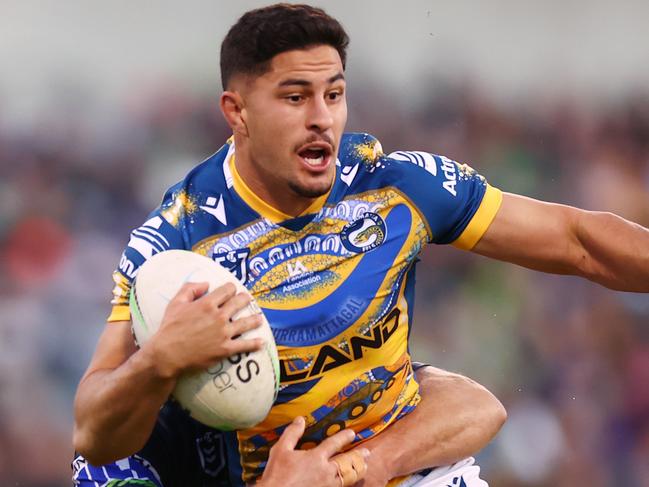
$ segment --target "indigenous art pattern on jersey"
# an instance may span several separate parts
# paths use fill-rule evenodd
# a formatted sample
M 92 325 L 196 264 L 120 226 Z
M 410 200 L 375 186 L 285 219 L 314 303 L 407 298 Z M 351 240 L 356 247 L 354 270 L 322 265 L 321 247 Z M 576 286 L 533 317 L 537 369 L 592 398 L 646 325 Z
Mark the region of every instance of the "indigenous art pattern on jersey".
M 234 273 L 254 295 L 271 325 L 280 355 L 281 388 L 275 405 L 262 424 L 229 435 L 229 454 L 232 483 L 253 482 L 263 471 L 270 449 L 285 428 L 298 414 L 307 417 L 307 428 L 300 446 L 308 448 L 346 427 L 355 429 L 357 442 L 373 436 L 417 406 L 419 397 L 408 351 L 414 293 L 415 260 L 426 243 L 451 243 L 462 248 L 471 248 L 483 234 L 500 206 L 501 194 L 467 166 L 423 152 L 398 152 L 385 156 L 377 140 L 367 134 L 346 134 L 342 139 L 333 187 L 298 217 L 287 216 L 260 200 L 238 175 L 232 142 L 227 144 L 168 191 L 161 206 L 132 235 L 114 276 L 115 286 L 111 321 L 128 320 L 128 290 L 138 268 L 152 254 L 171 248 L 187 249 L 211 257 Z

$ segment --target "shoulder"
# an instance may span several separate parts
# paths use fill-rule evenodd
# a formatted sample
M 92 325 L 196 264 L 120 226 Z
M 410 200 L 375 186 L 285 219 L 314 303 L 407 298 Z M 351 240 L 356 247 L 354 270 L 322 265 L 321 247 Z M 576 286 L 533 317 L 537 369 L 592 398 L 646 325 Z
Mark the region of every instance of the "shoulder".
M 376 169 L 403 171 L 418 173 L 422 169 L 434 176 L 439 172 L 452 167 L 454 163 L 445 157 L 422 151 L 401 150 L 385 153 L 380 141 L 373 135 L 366 133 L 345 133 L 342 138 L 339 153 L 340 165 L 344 167 L 362 162 L 371 173 Z
M 338 156 L 341 166 L 355 164 L 359 162 L 363 162 L 369 165 L 374 164 L 383 154 L 382 146 L 378 139 L 372 135 L 367 133 L 345 133 L 342 137 Z
M 386 153 L 380 141 L 373 135 L 366 133 L 345 133 L 342 138 L 339 153 L 339 164 L 341 168 L 342 178 L 344 179 L 346 172 L 353 172 L 358 175 L 356 182 L 361 183 L 369 178 L 373 184 L 386 184 L 399 187 L 415 184 L 419 185 L 424 181 L 430 178 L 445 177 L 445 171 L 450 177 L 452 172 L 456 170 L 456 164 L 445 157 L 422 151 L 397 151 Z
M 218 210 L 220 196 L 228 191 L 228 184 L 226 175 L 224 171 L 224 162 L 231 146 L 226 144 L 215 153 L 191 169 L 184 178 L 166 190 L 160 204 L 149 216 L 157 221 L 161 218 L 165 222 L 169 232 L 180 232 L 185 225 L 184 220 L 188 217 L 192 220 L 201 213 L 201 209 L 214 212 Z
M 224 191 L 231 186 L 231 175 L 229 169 L 225 163 L 233 147 L 227 142 L 216 152 L 192 168 L 181 181 L 169 188 L 166 193 L 165 197 L 170 193 L 174 193 L 183 188 L 188 194 L 193 193 L 200 193 L 207 190 L 212 191 Z

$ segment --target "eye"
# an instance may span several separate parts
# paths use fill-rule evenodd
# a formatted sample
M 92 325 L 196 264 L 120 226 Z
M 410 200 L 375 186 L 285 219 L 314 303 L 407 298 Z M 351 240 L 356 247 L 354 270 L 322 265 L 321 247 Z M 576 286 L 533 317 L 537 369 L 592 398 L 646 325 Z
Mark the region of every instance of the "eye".
M 303 100 L 303 96 L 298 94 L 294 94 L 286 97 L 287 100 L 292 103 L 298 103 L 302 101 Z
M 342 97 L 342 92 L 338 91 L 334 91 L 327 94 L 327 96 L 328 100 L 332 101 L 336 101 Z

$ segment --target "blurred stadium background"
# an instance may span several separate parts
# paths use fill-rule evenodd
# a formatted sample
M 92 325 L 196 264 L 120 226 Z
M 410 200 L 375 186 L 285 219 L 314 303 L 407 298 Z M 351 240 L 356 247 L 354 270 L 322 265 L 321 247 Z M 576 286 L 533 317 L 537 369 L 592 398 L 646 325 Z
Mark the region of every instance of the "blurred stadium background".
M 165 188 L 221 145 L 229 134 L 217 107 L 219 88 L 218 49 L 226 30 L 242 12 L 262 2 L 166 1 L 0 1 L 0 486 L 45 487 L 69 485 L 73 393 L 108 314 L 112 272 L 129 233 L 158 202 Z M 386 150 L 409 149 L 428 150 L 470 163 L 498 187 L 518 193 L 599 210 L 611 210 L 649 227 L 649 50 L 646 30 L 649 2 L 581 0 L 535 2 L 349 1 L 317 1 L 344 23 L 352 39 L 348 68 L 350 128 L 378 135 Z M 470 375 L 491 389 L 507 406 L 510 421 L 498 437 L 478 458 L 492 486 L 649 486 L 649 299 L 644 295 L 612 292 L 573 278 L 542 275 L 445 248 L 429 248 L 418 271 L 418 304 L 411 346 L 415 358 Z

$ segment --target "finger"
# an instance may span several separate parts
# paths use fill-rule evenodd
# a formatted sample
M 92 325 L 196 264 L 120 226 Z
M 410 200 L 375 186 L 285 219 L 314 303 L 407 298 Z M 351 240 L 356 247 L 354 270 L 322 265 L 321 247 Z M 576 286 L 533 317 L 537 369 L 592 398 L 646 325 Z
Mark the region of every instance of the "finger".
M 353 450 L 352 465 L 358 476 L 357 481 L 358 481 L 364 478 L 368 468 L 367 461 L 370 455 L 370 451 L 364 448 L 357 450 Z
M 172 299 L 172 302 L 182 302 L 187 303 L 192 302 L 201 297 L 207 292 L 209 288 L 209 284 L 206 282 L 192 283 L 194 282 L 188 282 L 184 283 L 176 294 Z
M 231 336 L 236 337 L 246 332 L 258 328 L 262 324 L 263 320 L 261 314 L 258 314 L 235 320 L 231 323 Z
M 294 450 L 296 447 L 305 430 L 305 421 L 302 416 L 298 416 L 287 426 L 274 447 L 286 450 Z
M 226 317 L 230 319 L 239 311 L 245 308 L 250 302 L 252 298 L 249 294 L 245 293 L 238 293 L 224 302 L 221 306 L 221 311 Z
M 338 475 L 341 482 L 341 486 L 345 487 L 353 485 L 364 477 L 367 471 L 366 457 L 361 451 L 354 450 L 339 454 L 332 457 L 332 461 L 336 463 Z
M 350 429 L 345 429 L 326 439 L 316 448 L 325 455 L 326 458 L 329 458 L 341 450 L 345 446 L 351 443 L 355 437 L 354 431 Z
M 350 486 L 356 484 L 357 476 L 355 470 L 351 466 L 350 462 L 345 458 L 340 455 L 333 457 L 333 461 L 336 466 L 336 477 L 339 483 L 340 487 L 345 487 Z M 342 458 L 337 458 L 339 456 Z
M 228 355 L 234 355 L 238 353 L 253 352 L 261 349 L 265 344 L 264 340 L 260 338 L 251 339 L 237 338 L 230 341 L 228 348 Z
M 234 284 L 230 283 L 227 283 L 223 285 L 216 288 L 211 292 L 209 293 L 203 298 L 205 305 L 212 306 L 220 307 L 228 300 L 235 296 L 236 292 L 236 288 Z

